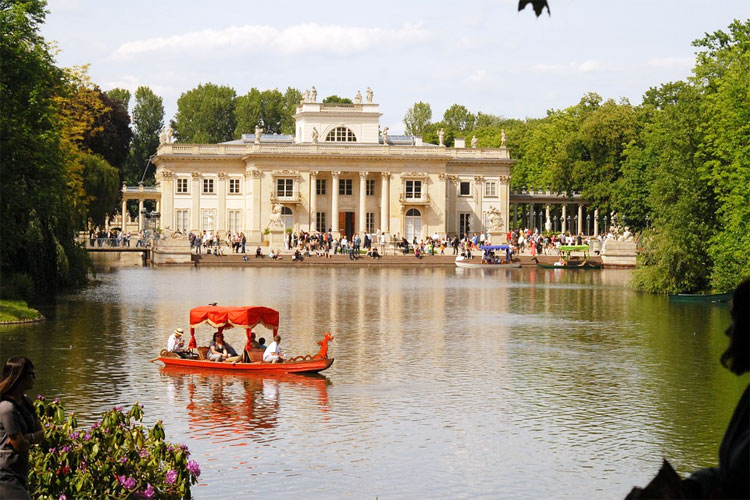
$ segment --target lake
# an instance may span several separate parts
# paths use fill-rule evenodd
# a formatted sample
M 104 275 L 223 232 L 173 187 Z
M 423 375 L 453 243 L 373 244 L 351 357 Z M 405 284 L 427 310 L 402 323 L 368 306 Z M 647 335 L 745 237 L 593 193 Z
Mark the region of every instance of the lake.
M 682 304 L 627 288 L 630 270 L 578 271 L 527 269 L 483 270 L 442 268 L 336 268 L 131 268 L 97 275 L 94 285 L 42 308 L 46 323 L 0 327 L 1 356 L 26 355 L 38 365 L 35 392 L 61 398 L 67 410 L 75 410 L 82 425 L 95 421 L 106 408 L 144 403 L 147 423 L 163 419 L 168 441 L 186 443 L 203 470 L 195 498 L 238 498 L 264 495 L 278 499 L 547 498 L 623 498 L 633 485 L 645 485 L 667 457 L 681 474 L 716 463 L 719 441 L 748 377 L 731 376 L 717 361 L 726 344 L 728 305 Z M 188 309 L 214 302 L 223 305 L 263 305 L 280 310 L 282 350 L 292 355 L 318 352 L 316 342 L 329 330 L 335 337 L 329 352 L 336 362 L 320 376 L 258 376 L 171 369 L 152 362 L 175 327 L 188 328 Z M 227 340 L 236 347 L 244 345 L 244 329 L 227 330 Z M 206 327 L 196 333 L 200 345 L 207 344 L 212 330 Z

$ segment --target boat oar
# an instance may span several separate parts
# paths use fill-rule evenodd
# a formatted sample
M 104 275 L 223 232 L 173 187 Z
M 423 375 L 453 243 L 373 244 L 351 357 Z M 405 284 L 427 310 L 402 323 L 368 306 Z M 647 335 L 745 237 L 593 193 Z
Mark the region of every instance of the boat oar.
M 161 358 L 159 357 L 149 360 L 149 362 L 154 362 L 159 360 Z

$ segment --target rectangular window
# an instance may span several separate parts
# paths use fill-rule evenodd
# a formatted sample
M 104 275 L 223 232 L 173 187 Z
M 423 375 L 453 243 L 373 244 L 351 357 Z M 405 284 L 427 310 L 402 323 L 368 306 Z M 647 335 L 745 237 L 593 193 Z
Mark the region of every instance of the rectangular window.
M 240 233 L 240 216 L 241 210 L 228 210 L 228 230 L 232 233 Z
M 209 232 L 215 231 L 216 219 L 216 209 L 203 209 L 202 212 L 202 230 Z
M 229 194 L 239 194 L 240 192 L 240 179 L 236 179 L 232 178 L 233 179 L 229 179 Z
M 497 187 L 497 183 L 493 181 L 489 181 L 485 183 L 485 197 L 490 197 L 495 198 L 498 196 Z
M 339 179 L 339 195 L 343 195 L 352 196 L 352 189 L 353 183 L 352 179 Z
M 209 194 L 214 193 L 214 179 L 203 179 L 203 193 Z
M 366 195 L 369 196 L 373 196 L 375 193 L 375 180 L 370 179 L 366 179 Z
M 316 212 L 316 225 L 317 231 L 321 232 L 325 232 L 327 230 L 326 223 L 326 213 L 324 212 Z
M 177 193 L 179 194 L 183 194 L 188 193 L 188 179 L 186 178 L 177 178 Z
M 294 179 L 288 179 L 278 178 L 277 181 L 277 196 L 282 197 L 293 197 L 294 191 Z
M 316 194 L 319 195 L 325 195 L 326 193 L 326 179 L 316 179 Z
M 375 214 L 373 213 L 368 212 L 367 214 L 366 212 L 366 232 L 371 234 L 375 232 Z
M 189 210 L 185 209 L 186 210 L 176 210 L 176 230 L 180 231 L 184 233 L 187 232 L 189 225 Z
M 471 183 L 468 181 L 462 181 L 461 183 L 460 181 L 459 191 L 459 195 L 462 196 L 471 196 Z
M 459 212 L 459 237 L 462 238 L 470 233 L 471 229 L 471 212 Z
M 422 182 L 420 181 L 407 180 L 405 183 L 406 199 L 413 198 L 418 199 L 422 197 L 421 192 L 421 186 Z

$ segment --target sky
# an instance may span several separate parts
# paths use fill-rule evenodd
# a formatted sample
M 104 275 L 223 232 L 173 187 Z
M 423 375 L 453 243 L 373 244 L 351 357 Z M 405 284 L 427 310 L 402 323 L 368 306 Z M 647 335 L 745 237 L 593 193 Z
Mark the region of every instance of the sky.
M 416 101 L 429 102 L 436 122 L 452 104 L 462 104 L 472 111 L 512 118 L 543 117 L 549 109 L 561 109 L 576 104 L 585 93 L 594 92 L 606 99 L 626 99 L 637 105 L 648 88 L 688 77 L 695 62 L 692 41 L 717 30 L 726 30 L 732 20 L 750 18 L 750 0 L 549 0 L 552 14 L 536 18 L 530 6 L 518 13 L 516 0 L 480 0 L 474 1 L 412 0 L 367 2 L 347 1 L 243 1 L 213 0 L 209 2 L 163 0 L 116 2 L 81 0 L 49 0 L 49 11 L 41 33 L 58 47 L 57 64 L 67 67 L 89 64 L 90 79 L 104 90 L 120 87 L 133 91 L 145 84 L 164 99 L 165 123 L 176 114 L 178 97 L 201 83 L 227 85 L 243 96 L 252 88 L 285 90 L 289 86 L 303 90 L 316 86 L 319 100 L 332 94 L 351 98 L 371 87 L 382 114 L 381 127 L 389 126 L 392 134 L 404 132 L 403 116 Z

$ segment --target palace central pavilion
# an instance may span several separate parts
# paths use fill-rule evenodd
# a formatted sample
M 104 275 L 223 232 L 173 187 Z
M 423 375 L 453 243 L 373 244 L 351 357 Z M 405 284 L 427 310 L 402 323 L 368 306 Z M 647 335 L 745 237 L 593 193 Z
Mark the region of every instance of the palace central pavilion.
M 161 211 L 160 228 L 172 231 L 244 232 L 249 241 L 261 241 L 270 221 L 280 218 L 287 230 L 316 232 L 330 230 L 335 236 L 384 232 L 390 237 L 422 238 L 437 233 L 442 237 L 489 230 L 504 235 L 508 228 L 510 168 L 515 161 L 510 158 L 507 148 L 465 148 L 465 139 L 456 139 L 454 147 L 423 143 L 420 136 L 393 136 L 381 131 L 379 105 L 372 102 L 372 92 L 364 100 L 358 95 L 353 104 L 322 104 L 306 92 L 294 115 L 297 132 L 293 135 L 262 134 L 260 128 L 236 141 L 218 144 L 185 144 L 162 141 L 155 158 L 157 187 L 150 197 L 156 199 Z

